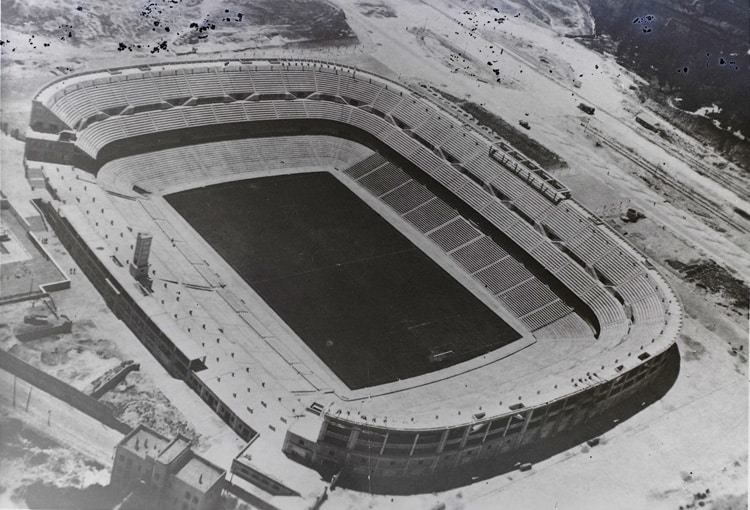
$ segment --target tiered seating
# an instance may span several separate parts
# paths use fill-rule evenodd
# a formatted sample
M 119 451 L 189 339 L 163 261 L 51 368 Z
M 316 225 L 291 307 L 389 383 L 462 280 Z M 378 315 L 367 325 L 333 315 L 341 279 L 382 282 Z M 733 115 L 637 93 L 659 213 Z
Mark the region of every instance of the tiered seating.
M 544 216 L 555 205 L 534 189 L 529 188 L 527 192 L 513 202 L 518 208 L 522 210 L 532 218 L 536 220 Z
M 387 163 L 357 180 L 358 182 L 374 195 L 378 197 L 404 184 L 411 179 L 405 172 L 390 163 Z
M 450 154 L 464 162 L 465 164 L 474 159 L 480 154 L 487 150 L 486 145 L 482 144 L 473 136 L 469 134 L 463 129 L 457 129 L 454 135 L 448 138 L 442 143 L 441 147 L 448 151 Z
M 305 109 L 305 102 L 300 100 L 295 100 L 293 101 L 288 100 L 284 101 L 272 101 L 278 119 L 291 119 L 304 118 L 308 115 Z
M 221 123 L 243 122 L 247 120 L 245 113 L 240 104 L 232 103 L 228 103 L 226 104 L 217 104 L 211 105 L 217 120 Z
M 356 99 L 366 104 L 372 104 L 375 100 L 378 94 L 383 87 L 381 84 L 375 84 L 356 79 L 351 76 L 342 75 L 339 82 L 341 96 Z
M 529 189 L 528 184 L 515 174 L 503 170 L 496 164 L 489 164 L 489 157 L 480 159 L 486 159 L 485 165 L 487 166 L 488 170 L 493 177 L 486 179 L 491 183 L 506 196 L 514 200 L 516 205 L 525 212 L 528 216 L 535 217 L 533 210 L 521 198 L 529 193 Z
M 232 94 L 236 95 L 241 94 L 252 94 L 254 91 L 253 85 L 248 71 L 240 68 L 224 68 L 223 71 L 218 72 L 218 77 L 224 91 L 228 94 Z
M 315 73 L 315 79 L 317 83 L 317 91 L 323 94 L 334 96 L 339 96 L 339 83 L 340 75 L 327 71 L 319 71 Z
M 220 97 L 226 95 L 223 89 L 216 73 L 210 70 L 197 70 L 196 72 L 186 73 L 185 77 L 187 81 L 193 97 Z
M 134 106 L 159 104 L 162 100 L 153 81 L 148 76 L 144 75 L 143 77 L 132 78 L 118 81 L 128 100 L 128 103 Z
M 373 154 L 372 150 L 361 144 L 348 140 L 339 138 L 324 136 L 311 137 L 311 143 L 321 163 L 340 168 L 345 168 Z
M 481 270 L 474 275 L 479 281 L 495 295 L 500 294 L 521 283 L 533 278 L 526 268 L 511 257 L 506 257 Z
M 440 146 L 445 140 L 454 135 L 456 130 L 453 124 L 444 117 L 437 115 L 433 115 L 432 117 L 424 121 L 415 132 L 420 136 L 436 146 Z
M 285 71 L 282 75 L 286 85 L 286 90 L 289 92 L 313 92 L 318 90 L 314 77 L 314 73 L 303 69 L 296 69 L 292 68 Z
M 635 324 L 648 325 L 653 325 L 663 323 L 664 319 L 664 308 L 661 297 L 657 295 L 652 295 L 631 304 L 633 315 L 633 320 Z
M 609 325 L 619 324 L 625 321 L 625 315 L 623 309 L 615 299 L 614 297 L 601 287 L 597 286 L 593 286 L 587 291 L 580 295 L 591 307 L 598 317 L 600 322 L 603 327 Z
M 392 111 L 391 113 L 414 128 L 420 125 L 430 117 L 435 111 L 427 106 L 424 101 L 409 96 L 405 96 Z
M 581 215 L 576 211 L 568 207 L 566 201 L 562 201 L 556 206 L 555 210 L 550 212 L 545 218 L 543 222 L 544 227 L 555 234 L 559 238 L 563 240 L 575 238 L 583 229 L 590 229 L 589 222 Z
M 575 316 L 575 314 L 572 314 L 573 309 L 569 307 L 562 301 L 558 299 L 551 302 L 547 305 L 520 318 L 530 330 L 534 331 L 544 326 L 571 314 Z M 585 334 L 578 338 L 585 338 Z
M 58 117 L 69 126 L 74 126 L 81 120 L 95 114 L 99 111 L 95 104 L 90 99 L 85 88 L 77 89 L 59 98 L 54 105 L 55 111 Z
M 430 191 L 418 182 L 412 180 L 391 192 L 382 196 L 381 199 L 400 214 L 403 214 L 423 204 L 435 196 Z
M 459 217 L 454 220 L 429 234 L 428 237 L 445 251 L 448 252 L 468 243 L 476 239 L 482 235 L 480 231 L 464 219 Z
M 317 91 L 322 94 L 339 95 L 372 104 L 375 109 L 394 115 L 411 126 L 424 139 L 461 160 L 461 166 L 482 181 L 493 184 L 520 212 L 542 223 L 549 234 L 562 240 L 567 248 L 621 289 L 621 293 L 628 302 L 650 299 L 643 288 L 626 286 L 644 270 L 628 247 L 621 250 L 610 232 L 591 226 L 589 214 L 568 200 L 555 206 L 516 175 L 501 166 L 487 155 L 487 144 L 441 116 L 435 108 L 411 94 L 390 88 L 381 82 L 355 78 L 353 73 L 309 66 L 261 69 L 234 65 L 230 67 L 213 66 L 179 72 L 127 73 L 114 77 L 98 78 L 96 86 L 75 84 L 67 94 L 57 94 L 46 102 L 64 121 L 74 125 L 104 109 L 117 116 L 118 109 L 130 105 L 152 105 L 179 97 L 223 97 L 228 93 L 237 97 L 247 93 L 282 94 L 288 91 Z M 110 142 L 132 136 L 173 129 L 250 120 L 317 118 L 341 121 L 366 130 L 401 153 L 474 208 L 561 279 L 563 283 L 589 303 L 606 324 L 620 324 L 625 317 L 610 294 L 594 284 L 594 279 L 577 265 L 566 264 L 567 258 L 526 222 L 451 165 L 388 122 L 357 107 L 324 101 L 302 99 L 293 101 L 244 101 L 183 106 L 99 120 L 79 132 L 78 145 L 92 156 Z M 359 167 L 345 170 L 393 208 L 427 234 L 454 258 L 486 238 L 418 183 L 399 171 L 384 168 L 364 178 Z M 337 160 L 335 155 L 344 143 L 310 142 L 301 143 L 288 143 L 280 139 L 274 147 L 282 152 L 255 148 L 228 155 L 214 154 L 211 162 L 184 166 L 188 175 L 207 177 L 223 166 L 238 169 L 242 160 L 254 162 L 257 168 L 276 168 L 283 164 Z M 528 312 L 528 322 L 536 327 L 554 315 L 555 306 L 547 305 Z M 165 188 L 174 176 L 169 170 L 155 169 L 152 184 Z M 498 261 L 496 257 L 474 271 Z M 508 163 L 512 169 L 517 162 L 509 158 Z M 536 167 L 520 159 L 528 168 Z
M 151 119 L 150 113 L 147 112 L 123 117 L 122 118 L 122 122 L 126 135 L 129 137 L 152 133 L 156 131 L 156 127 Z
M 566 241 L 566 246 L 573 251 L 582 259 L 587 263 L 592 265 L 606 253 L 614 248 L 614 243 L 603 234 L 592 227 L 585 231 L 591 235 L 583 235 Z
M 258 121 L 272 119 L 276 118 L 275 110 L 270 102 L 266 101 L 260 102 L 247 102 L 239 103 L 244 111 L 247 118 L 251 121 Z
M 395 132 L 397 128 L 378 117 L 356 108 L 351 110 L 351 115 L 349 122 L 354 126 L 364 130 L 379 138 L 387 136 L 387 133 Z
M 216 124 L 218 122 L 212 104 L 206 104 L 202 105 L 198 105 L 190 108 L 183 109 L 184 116 L 189 126 L 193 127 Z
M 456 218 L 459 214 L 447 204 L 436 196 L 435 198 L 416 208 L 403 216 L 408 221 L 421 231 L 426 233 Z
M 511 227 L 523 221 L 512 213 L 509 209 L 496 201 L 492 201 L 484 208 L 485 217 L 491 220 L 502 232 L 507 233 Z
M 100 148 L 113 141 L 124 138 L 127 136 L 122 125 L 122 119 L 119 117 L 114 117 L 98 123 L 92 127 L 87 128 L 79 132 L 77 145 L 85 152 L 93 156 L 98 152 Z
M 552 272 L 555 273 L 570 263 L 570 259 L 564 256 L 565 255 L 551 243 L 545 241 L 532 250 L 530 254 L 545 267 Z
M 591 327 L 579 316 L 573 312 L 562 317 L 535 331 L 535 335 L 539 338 L 545 338 L 557 340 L 576 339 L 581 339 L 589 337 L 593 334 Z
M 509 256 L 507 252 L 502 248 L 491 238 L 487 236 L 483 236 L 475 241 L 450 253 L 453 259 L 470 273 L 474 273 L 505 257 Z
M 615 248 L 605 255 L 594 264 L 595 268 L 600 271 L 615 285 L 622 283 L 643 271 L 643 267 L 627 253 L 623 252 L 619 248 Z
M 305 107 L 305 112 L 301 115 L 309 118 L 326 119 L 340 121 L 348 116 L 350 108 L 342 104 L 313 100 L 302 100 L 297 102 Z
M 539 279 L 533 278 L 497 296 L 505 305 L 510 310 L 519 317 L 523 316 L 543 307 L 559 298 L 545 285 Z
M 580 266 L 573 262 L 570 262 L 555 273 L 560 280 L 566 283 L 567 287 L 576 294 L 580 295 L 584 293 L 590 288 L 595 285 L 595 282 L 591 276 L 583 270 Z
M 397 92 L 383 88 L 378 95 L 373 104 L 373 107 L 379 111 L 385 113 L 390 113 L 398 104 L 402 98 Z
M 239 175 L 281 168 L 314 166 L 318 163 L 313 144 L 318 148 L 327 147 L 339 151 L 340 139 L 324 136 L 304 136 L 249 139 L 207 143 L 152 152 L 115 160 L 105 165 L 98 174 L 101 185 L 108 189 L 125 194 L 131 194 L 134 184 L 150 192 L 162 194 L 202 184 L 235 178 Z M 344 153 L 352 151 L 351 155 L 345 154 L 346 159 L 360 157 L 364 149 L 350 141 L 351 149 L 345 149 Z M 334 157 L 329 153 L 326 157 Z
M 539 233 L 532 229 L 529 225 L 522 221 L 518 221 L 508 228 L 505 232 L 513 241 L 526 251 L 529 252 L 544 242 L 545 242 Z
M 448 190 L 455 193 L 460 190 L 469 183 L 463 176 L 455 172 L 451 165 L 441 160 L 437 165 L 424 170 L 439 182 Z M 472 204 L 476 203 L 479 210 L 487 202 L 481 196 L 487 194 L 480 193 L 477 200 L 468 199 L 468 203 Z M 477 197 L 471 191 L 467 192 L 469 197 Z M 470 183 L 475 186 L 473 182 Z
M 488 183 L 498 177 L 497 172 L 498 169 L 494 167 L 492 162 L 487 159 L 484 155 L 481 155 L 464 164 L 464 167 L 473 175 L 479 178 L 482 183 Z
M 528 192 L 528 186 L 516 176 L 499 168 L 497 164 L 490 160 L 488 156 L 480 155 L 465 166 L 471 173 L 479 178 L 482 182 L 491 183 L 505 195 L 511 199 L 517 199 Z
M 108 78 L 100 78 L 93 81 L 93 84 L 88 84 L 86 88 L 89 98 L 98 109 L 103 111 L 113 108 L 125 107 L 128 103 L 128 100 L 124 93 L 124 91 L 120 84 L 122 77 L 110 77 Z
M 657 293 L 656 287 L 651 283 L 645 274 L 641 274 L 618 286 L 617 291 L 627 304 L 641 299 L 646 296 L 652 295 Z
M 192 97 L 192 92 L 189 87 L 187 82 L 182 73 L 178 74 L 170 73 L 169 74 L 157 75 L 152 76 L 152 79 L 162 99 L 166 100 L 179 98 Z
M 437 167 L 446 165 L 445 161 L 443 160 L 430 150 L 418 143 L 417 150 L 410 156 L 410 160 L 416 164 L 420 168 L 424 169 L 425 172 L 431 175 L 433 173 L 433 169 Z
M 380 159 L 374 156 L 347 169 L 345 173 L 358 176 L 357 181 L 376 196 L 381 195 L 384 202 L 390 205 L 408 221 L 450 255 L 494 295 L 500 296 L 507 293 L 515 298 L 514 288 L 518 287 L 523 292 L 531 292 L 532 302 L 526 305 L 516 304 L 510 309 L 533 330 L 558 319 L 573 310 L 558 299 L 556 295 L 540 282 L 521 264 L 510 256 L 489 237 L 482 237 L 481 233 L 447 204 L 390 163 L 380 164 Z M 526 313 L 529 317 L 520 317 Z
M 437 176 L 438 180 L 442 183 L 457 196 L 476 210 L 481 211 L 485 209 L 493 200 L 490 195 L 483 191 L 477 184 L 454 173 L 450 181 L 440 175 Z M 437 172 L 433 172 L 434 177 Z
M 392 133 L 384 137 L 380 135 L 380 138 L 403 155 L 407 157 L 416 152 L 422 147 L 421 144 L 404 133 L 398 130 L 394 130 Z
M 383 164 L 387 163 L 387 160 L 378 153 L 374 153 L 369 157 L 359 162 L 344 170 L 343 172 L 353 178 L 357 179 L 371 172 Z
M 285 93 L 285 88 L 282 80 L 280 71 L 277 69 L 262 69 L 251 71 L 250 76 L 256 93 L 263 94 L 276 94 Z
M 256 145 L 261 162 L 270 168 L 282 168 L 286 166 L 316 166 L 317 162 L 314 159 L 314 154 L 306 140 L 299 140 L 298 137 L 273 137 L 275 138 L 265 139 L 264 143 Z

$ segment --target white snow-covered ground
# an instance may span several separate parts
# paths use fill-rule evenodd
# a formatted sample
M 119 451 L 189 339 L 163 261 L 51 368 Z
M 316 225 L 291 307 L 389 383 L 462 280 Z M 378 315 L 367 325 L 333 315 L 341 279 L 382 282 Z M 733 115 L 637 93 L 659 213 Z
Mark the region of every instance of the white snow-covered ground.
M 696 223 L 681 211 L 665 211 L 664 201 L 635 178 L 631 168 L 624 166 L 607 150 L 596 151 L 583 123 L 587 123 L 620 145 L 635 151 L 646 160 L 658 165 L 671 176 L 715 202 L 727 213 L 735 207 L 750 211 L 750 204 L 730 189 L 696 172 L 689 163 L 664 150 L 651 140 L 650 133 L 639 130 L 634 115 L 643 108 L 630 87 L 638 84 L 640 79 L 618 66 L 612 57 L 598 55 L 572 40 L 560 36 L 551 29 L 529 21 L 525 16 L 507 16 L 503 23 L 487 23 L 498 15 L 493 9 L 477 9 L 469 14 L 461 7 L 439 0 L 430 2 L 406 1 L 392 2 L 397 18 L 368 18 L 361 15 L 354 0 L 341 0 L 350 23 L 373 57 L 382 61 L 404 81 L 432 83 L 459 97 L 469 98 L 514 124 L 521 118 L 531 125 L 529 135 L 563 157 L 574 171 L 585 172 L 588 177 L 604 182 L 617 179 L 631 188 L 619 194 L 626 200 L 632 198 L 655 217 L 670 216 L 670 227 L 750 280 L 750 259 L 745 255 L 750 245 L 746 235 L 731 237 Z M 576 107 L 581 102 L 597 107 L 594 117 L 587 117 Z M 459 48 L 463 54 L 458 65 L 449 60 L 451 48 Z M 573 79 L 580 83 L 580 89 L 574 86 Z M 550 64 L 540 61 L 544 57 Z

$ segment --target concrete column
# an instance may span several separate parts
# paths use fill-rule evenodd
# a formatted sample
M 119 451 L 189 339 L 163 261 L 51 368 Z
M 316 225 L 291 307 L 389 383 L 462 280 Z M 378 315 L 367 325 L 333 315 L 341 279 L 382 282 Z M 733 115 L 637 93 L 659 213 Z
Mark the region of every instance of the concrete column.
M 448 429 L 445 429 L 443 432 L 436 452 L 438 455 L 442 453 L 446 444 L 448 435 Z
M 524 424 L 518 438 L 515 443 L 515 447 L 517 448 L 520 444 L 523 438 L 528 427 L 528 425 L 534 413 L 532 409 L 531 411 L 529 411 L 524 423 Z
M 346 447 L 347 450 L 352 450 L 354 447 L 358 439 L 360 431 L 356 429 L 353 429 L 351 433 L 348 441 Z
M 410 457 L 414 455 L 413 454 L 414 451 L 420 435 L 421 434 L 417 433 L 413 442 L 412 447 L 409 454 Z
M 468 439 L 469 433 L 470 435 L 471 427 L 466 425 L 462 439 L 459 446 L 459 451 L 463 450 L 465 446 Z

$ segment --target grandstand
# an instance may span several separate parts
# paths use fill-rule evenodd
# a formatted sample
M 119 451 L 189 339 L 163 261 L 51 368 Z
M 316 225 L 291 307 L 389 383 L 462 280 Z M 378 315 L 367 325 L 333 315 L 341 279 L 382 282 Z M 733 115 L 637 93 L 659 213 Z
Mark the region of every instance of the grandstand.
M 326 62 L 279 59 L 181 63 L 104 70 L 60 78 L 40 91 L 34 100 L 26 148 L 27 165 L 42 167 L 55 202 L 44 205 L 52 224 L 112 308 L 131 327 L 172 374 L 185 380 L 241 437 L 324 472 L 341 471 L 350 477 L 388 482 L 409 481 L 413 487 L 438 473 L 468 468 L 576 427 L 647 385 L 659 373 L 681 327 L 681 307 L 672 289 L 641 253 L 572 198 L 568 188 L 506 142 L 477 129 L 425 94 L 371 73 Z M 365 388 L 349 388 L 163 197 L 169 194 L 224 182 L 314 171 L 327 171 L 391 224 L 521 335 L 521 339 L 488 353 L 420 375 Z M 136 286 L 124 268 L 139 230 L 154 232 L 151 289 Z

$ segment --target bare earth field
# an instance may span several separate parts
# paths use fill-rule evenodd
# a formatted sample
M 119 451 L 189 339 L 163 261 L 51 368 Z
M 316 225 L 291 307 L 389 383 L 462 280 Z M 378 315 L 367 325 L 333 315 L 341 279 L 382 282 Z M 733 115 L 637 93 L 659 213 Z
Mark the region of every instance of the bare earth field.
M 531 128 L 522 132 L 565 162 L 552 172 L 572 189 L 576 198 L 619 230 L 663 271 L 685 304 L 685 320 L 680 341 L 681 365 L 677 381 L 665 397 L 610 431 L 595 448 L 582 445 L 536 464 L 530 472 L 515 472 L 444 493 L 392 498 L 336 489 L 322 508 L 524 509 L 528 508 L 609 509 L 747 508 L 748 436 L 748 285 L 750 281 L 750 215 L 748 168 L 740 168 L 662 120 L 668 140 L 641 128 L 633 119 L 644 109 L 635 90 L 643 81 L 616 64 L 613 57 L 596 53 L 561 34 L 573 31 L 591 33 L 593 23 L 582 0 L 557 11 L 551 1 L 465 2 L 402 0 L 306 2 L 306 18 L 279 7 L 283 20 L 268 13 L 272 2 L 186 2 L 116 3 L 69 3 L 62 0 L 3 1 L 1 61 L 2 121 L 25 130 L 34 91 L 50 80 L 73 71 L 158 61 L 263 54 L 321 58 L 364 67 L 417 86 L 422 83 L 480 107 L 515 127 L 523 119 Z M 242 445 L 184 384 L 171 380 L 135 337 L 112 315 L 79 270 L 70 290 L 54 295 L 56 305 L 74 321 L 73 333 L 22 344 L 11 335 L 29 303 L 0 307 L 0 346 L 80 389 L 123 360 L 135 359 L 142 367 L 102 399 L 114 406 L 120 419 L 132 424 L 142 419 L 166 433 L 182 432 L 198 438 L 199 451 L 224 466 Z M 87 461 L 72 448 L 21 438 L 11 453 L 0 452 L 0 507 L 22 506 L 23 488 L 38 480 L 73 486 L 107 482 L 106 470 L 84 466 Z M 22 144 L 2 136 L 3 191 L 20 202 L 35 195 L 23 183 Z M 65 271 L 75 264 L 53 238 L 49 248 Z M 632 206 L 647 216 L 636 223 L 624 223 L 619 215 Z M 597 108 L 590 117 L 576 107 L 582 101 Z M 315 32 L 322 25 L 335 28 Z

